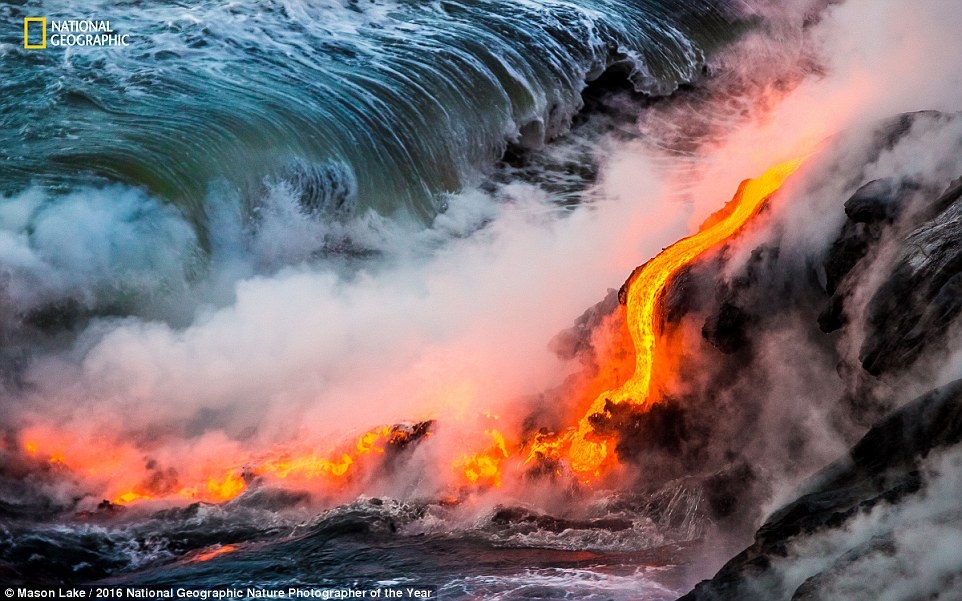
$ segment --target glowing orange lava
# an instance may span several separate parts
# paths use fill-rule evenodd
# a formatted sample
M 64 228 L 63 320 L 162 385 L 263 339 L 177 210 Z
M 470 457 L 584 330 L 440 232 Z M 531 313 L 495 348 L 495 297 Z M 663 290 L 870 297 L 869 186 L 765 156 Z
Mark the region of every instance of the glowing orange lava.
M 502 465 L 509 456 L 508 448 L 503 435 L 498 430 L 486 430 L 485 434 L 493 439 L 493 444 L 483 452 L 464 456 L 455 461 L 453 468 L 462 472 L 467 482 L 472 485 L 485 487 L 492 486 L 496 488 L 502 486 Z
M 654 402 L 650 393 L 657 328 L 660 319 L 658 299 L 672 276 L 702 253 L 734 235 L 759 209 L 762 205 L 803 162 L 803 157 L 774 166 L 757 178 L 744 181 L 733 198 L 723 210 L 710 217 L 696 234 L 682 239 L 668 247 L 632 273 L 626 285 L 627 322 L 635 349 L 636 362 L 633 376 L 619 388 L 602 393 L 595 399 L 576 427 L 559 435 L 536 437 L 527 459 L 566 457 L 572 469 L 584 477 L 598 476 L 603 463 L 610 461 L 608 438 L 596 433 L 591 422 L 592 416 L 606 413 L 608 404 L 630 403 L 642 407 Z
M 253 479 L 281 480 L 300 485 L 318 485 L 334 491 L 363 466 L 367 458 L 383 454 L 387 444 L 402 445 L 411 434 L 401 428 L 385 426 L 367 431 L 349 446 L 327 453 L 277 451 L 264 456 L 238 461 L 224 461 L 239 467 L 229 468 L 200 468 L 160 485 L 145 464 L 144 453 L 127 444 L 110 442 L 104 439 L 76 441 L 42 428 L 31 428 L 24 432 L 23 448 L 27 455 L 46 461 L 48 465 L 89 477 L 108 479 L 106 494 L 113 504 L 127 505 L 154 499 L 174 498 L 215 503 L 228 501 L 243 493 Z

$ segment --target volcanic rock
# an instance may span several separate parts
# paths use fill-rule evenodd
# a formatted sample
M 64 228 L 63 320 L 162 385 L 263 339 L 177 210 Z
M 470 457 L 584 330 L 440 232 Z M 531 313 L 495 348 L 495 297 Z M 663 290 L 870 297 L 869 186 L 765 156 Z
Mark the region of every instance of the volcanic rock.
M 918 188 L 916 183 L 895 178 L 883 178 L 868 182 L 857 190 L 844 205 L 845 212 L 849 219 L 856 223 L 875 223 L 885 221 L 892 222 L 900 215 L 904 207 L 902 201 L 905 190 Z
M 830 250 L 823 263 L 826 277 L 826 290 L 831 294 L 835 294 L 842 280 L 869 252 L 881 239 L 885 226 L 892 224 L 903 212 L 907 195 L 918 187 L 912 182 L 908 182 L 895 178 L 885 178 L 871 181 L 859 188 L 844 204 L 844 210 L 848 219 Z
M 708 342 L 725 354 L 732 354 L 748 346 L 750 341 L 748 336 L 747 329 L 753 318 L 748 312 L 732 302 L 724 301 L 716 313 L 710 316 L 703 326 L 702 335 Z
M 931 205 L 939 212 L 907 237 L 891 274 L 870 301 L 866 318 L 868 333 L 860 352 L 860 359 L 865 370 L 874 376 L 910 365 L 921 355 L 924 349 L 944 340 L 949 326 L 962 310 L 962 247 L 958 244 L 962 236 L 962 183 L 958 181 Z
M 699 584 L 680 601 L 735 601 L 791 599 L 796 600 L 823 599 L 818 583 L 830 580 L 848 565 L 876 553 L 898 553 L 891 543 L 891 533 L 882 532 L 864 544 L 856 542 L 825 569 L 812 574 L 800 585 L 793 584 L 787 574 L 804 573 L 811 558 L 789 549 L 805 548 L 801 543 L 836 532 L 845 541 L 851 539 L 845 533 L 855 519 L 881 503 L 892 505 L 911 497 L 917 498 L 925 493 L 925 483 L 921 474 L 923 460 L 934 451 L 957 447 L 962 440 L 962 379 L 933 390 L 893 413 L 873 427 L 850 451 L 848 455 L 817 474 L 799 497 L 775 512 L 756 533 L 754 543 L 723 566 L 714 577 Z
M 617 310 L 619 303 L 619 292 L 613 289 L 609 289 L 604 299 L 592 306 L 576 319 L 573 326 L 557 334 L 549 343 L 549 349 L 562 359 L 572 359 L 592 351 L 591 338 L 593 332 L 600 327 L 605 318 Z

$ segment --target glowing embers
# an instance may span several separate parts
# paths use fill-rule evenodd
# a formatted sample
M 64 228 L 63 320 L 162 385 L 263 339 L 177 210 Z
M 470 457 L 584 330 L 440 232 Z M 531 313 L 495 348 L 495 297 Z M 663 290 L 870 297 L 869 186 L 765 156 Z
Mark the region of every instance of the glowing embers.
M 542 435 L 535 438 L 526 461 L 566 459 L 572 470 L 587 479 L 600 475 L 606 463 L 612 461 L 609 436 L 596 430 L 595 424 L 610 414 L 612 407 L 626 402 L 643 409 L 655 401 L 650 389 L 653 373 L 658 324 L 661 320 L 659 298 L 673 275 L 705 251 L 730 238 L 756 213 L 762 205 L 802 163 L 805 158 L 798 158 L 772 167 L 759 177 L 742 182 L 733 199 L 721 210 L 709 217 L 696 234 L 682 239 L 667 248 L 632 273 L 619 295 L 620 299 L 627 307 L 627 320 L 635 350 L 635 367 L 632 377 L 619 388 L 602 393 L 593 401 L 575 429 L 568 430 L 558 435 Z

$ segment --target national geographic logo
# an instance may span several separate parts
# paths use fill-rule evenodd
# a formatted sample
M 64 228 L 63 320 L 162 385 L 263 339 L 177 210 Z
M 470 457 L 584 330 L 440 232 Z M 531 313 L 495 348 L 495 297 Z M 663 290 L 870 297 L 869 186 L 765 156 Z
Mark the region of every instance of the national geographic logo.
M 47 21 L 45 17 L 25 17 L 23 21 L 23 32 L 24 48 L 29 49 L 45 49 L 47 46 Z M 40 43 L 31 43 L 31 30 L 36 31 L 38 28 L 41 33 Z M 36 39 L 36 33 L 34 33 L 34 39 Z
M 25 17 L 23 21 L 23 40 L 25 49 L 46 49 L 48 45 L 56 47 L 97 47 L 128 46 L 130 42 L 130 34 L 117 34 L 111 27 L 109 20 L 76 20 L 66 19 L 49 21 L 49 39 L 48 35 L 48 19 L 44 17 Z

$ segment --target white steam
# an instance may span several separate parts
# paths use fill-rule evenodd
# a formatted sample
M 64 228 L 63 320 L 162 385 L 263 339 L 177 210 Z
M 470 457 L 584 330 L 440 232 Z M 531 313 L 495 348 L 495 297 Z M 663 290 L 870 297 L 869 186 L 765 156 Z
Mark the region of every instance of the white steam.
M 931 456 L 921 465 L 925 475 L 923 491 L 896 504 L 883 502 L 846 523 L 845 527 L 801 538 L 790 545 L 788 552 L 791 561 L 775 561 L 775 568 L 785 591 L 794 591 L 808 578 L 821 573 L 817 598 L 870 598 L 891 601 L 922 599 L 957 600 L 962 583 L 962 519 L 958 501 L 962 496 L 962 449 L 954 448 Z
M 559 383 L 574 367 L 559 359 L 546 347 L 549 340 L 630 271 L 639 256 L 648 256 L 684 233 L 686 217 L 661 193 L 658 173 L 633 171 L 631 191 L 562 218 L 548 197 L 524 187 L 514 187 L 514 200 L 502 206 L 481 193 L 467 192 L 451 200 L 452 209 L 438 218 L 432 230 L 417 232 L 369 215 L 352 224 L 325 224 L 298 209 L 294 194 L 282 187 L 271 191 L 255 228 L 241 220 L 235 205 L 225 201 L 214 218 L 211 259 L 188 280 L 185 265 L 199 254 L 187 224 L 173 211 L 139 192 L 120 188 L 76 192 L 60 200 L 26 195 L 3 204 L 4 223 L 17 251 L 0 256 L 24 309 L 75 290 L 88 296 L 110 284 L 109 292 L 131 288 L 171 310 L 166 319 L 134 317 L 94 319 L 68 350 L 35 353 L 22 377 L 20 391 L 7 396 L 4 409 L 16 425 L 50 424 L 82 441 L 85 436 L 116 435 L 175 466 L 219 455 L 237 461 L 240 453 L 256 454 L 280 444 L 324 451 L 370 428 L 410 420 L 441 419 L 446 460 L 485 446 L 479 416 L 492 413 L 510 437 L 530 409 L 519 400 Z M 330 240 L 348 239 L 383 256 L 353 261 L 314 259 Z M 53 290 L 43 297 L 29 277 Z M 191 315 L 187 327 L 176 326 L 186 312 Z M 181 287 L 171 296 L 168 281 Z M 110 295 L 96 299 L 109 305 Z
M 74 192 L 60 197 L 33 187 L 16 196 L 0 198 L 0 286 L 8 307 L 17 312 L 27 311 L 46 303 L 71 298 L 88 308 L 128 298 L 142 304 L 149 303 L 151 298 L 183 289 L 196 258 L 196 240 L 192 229 L 173 208 L 159 204 L 141 191 L 120 186 Z

